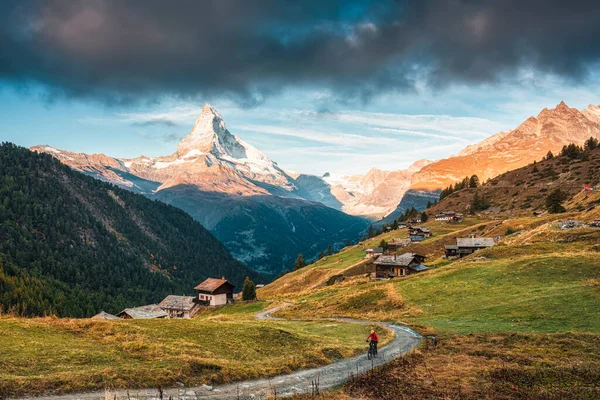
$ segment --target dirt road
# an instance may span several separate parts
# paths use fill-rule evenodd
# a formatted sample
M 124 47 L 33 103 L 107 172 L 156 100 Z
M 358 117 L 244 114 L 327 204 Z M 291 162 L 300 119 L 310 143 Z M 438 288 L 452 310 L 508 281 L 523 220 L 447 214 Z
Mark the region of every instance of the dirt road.
M 35 400 L 100 400 L 115 399 L 142 400 L 177 399 L 181 400 L 214 399 L 222 400 L 229 399 L 265 399 L 275 395 L 282 397 L 297 393 L 310 393 L 317 388 L 322 391 L 343 384 L 349 377 L 366 372 L 372 368 L 385 363 L 410 351 L 418 346 L 422 337 L 406 327 L 377 322 L 375 323 L 390 329 L 396 334 L 393 341 L 379 350 L 378 358 L 369 361 L 366 355 L 367 347 L 365 343 L 365 354 L 353 358 L 340 360 L 332 364 L 322 367 L 298 371 L 291 374 L 265 379 L 246 381 L 213 387 L 205 386 L 189 388 L 182 387 L 169 389 L 164 389 L 161 395 L 156 389 L 106 392 L 104 391 L 56 396 L 36 397 Z M 271 314 L 288 305 L 283 305 L 257 314 L 257 319 L 274 319 Z M 332 319 L 332 321 L 372 324 L 376 322 L 347 319 Z

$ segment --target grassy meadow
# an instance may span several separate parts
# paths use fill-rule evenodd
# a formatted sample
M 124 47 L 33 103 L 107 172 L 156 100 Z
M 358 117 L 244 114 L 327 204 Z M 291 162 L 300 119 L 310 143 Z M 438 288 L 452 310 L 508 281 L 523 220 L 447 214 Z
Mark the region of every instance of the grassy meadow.
M 434 237 L 402 251 L 415 251 L 429 256 L 427 264 L 432 270 L 404 278 L 373 282 L 363 276 L 356 276 L 330 286 L 323 285 L 305 293 L 287 292 L 277 281 L 272 289 L 278 298 L 294 302 L 294 306 L 278 313 L 283 316 L 350 316 L 407 323 L 423 334 L 436 335 L 439 341 L 438 347 L 426 346 L 367 375 L 351 379 L 342 389 L 322 395 L 324 400 L 375 399 L 388 400 L 402 398 L 437 399 L 457 398 L 466 399 L 597 399 L 600 394 L 600 229 L 586 228 L 562 231 L 555 225 L 558 219 L 592 219 L 588 214 L 569 213 L 531 218 L 525 217 L 502 221 L 468 220 L 461 226 L 446 224 L 432 227 Z M 500 244 L 461 260 L 445 260 L 441 258 L 444 245 L 469 234 L 504 237 Z M 293 279 L 302 280 L 301 272 Z M 371 240 L 378 243 L 382 236 Z
M 442 338 L 437 347 L 425 347 L 362 376 L 352 378 L 342 389 L 322 394 L 319 398 L 323 400 L 347 400 L 351 399 L 372 400 L 418 399 L 425 400 L 455 399 L 470 400 L 522 399 L 533 400 L 561 400 L 568 399 L 593 400 L 600 397 L 600 335 L 586 334 L 571 334 L 496 333 L 490 334 L 456 335 Z M 312 396 L 294 396 L 295 400 L 309 400 Z
M 535 218 L 506 221 L 478 222 L 466 227 L 443 224 L 456 230 L 440 234 L 434 227 L 434 237 L 414 246 L 416 251 L 421 247 L 423 254 L 430 254 L 432 245 L 442 246 L 446 242 L 471 230 L 481 230 L 482 234 L 493 235 L 502 230 L 512 232 L 505 242 L 461 260 L 451 261 L 433 257 L 432 270 L 401 279 L 373 282 L 362 276 L 349 278 L 339 284 L 324 286 L 305 292 L 285 294 L 279 282 L 274 283 L 279 298 L 285 297 L 296 305 L 279 313 L 284 316 L 338 316 L 367 317 L 372 319 L 398 321 L 429 327 L 439 332 L 464 334 L 476 332 L 600 332 L 600 254 L 595 247 L 600 241 L 600 230 L 588 228 L 570 231 L 559 231 L 551 220 Z M 297 271 L 295 280 L 301 280 L 301 271 Z M 359 251 L 352 248 L 349 253 Z
M 364 340 L 370 328 L 364 325 L 326 321 L 258 321 L 244 316 L 252 316 L 256 309 L 264 307 L 264 303 L 250 303 L 221 309 L 192 320 L 137 320 L 105 321 L 47 318 L 24 319 L 6 316 L 0 318 L 0 397 L 42 393 L 52 391 L 66 392 L 96 389 L 171 386 L 180 381 L 187 386 L 205 383 L 217 383 L 278 375 L 302 368 L 319 366 L 366 351 Z M 389 341 L 392 335 L 380 329 L 385 341 Z

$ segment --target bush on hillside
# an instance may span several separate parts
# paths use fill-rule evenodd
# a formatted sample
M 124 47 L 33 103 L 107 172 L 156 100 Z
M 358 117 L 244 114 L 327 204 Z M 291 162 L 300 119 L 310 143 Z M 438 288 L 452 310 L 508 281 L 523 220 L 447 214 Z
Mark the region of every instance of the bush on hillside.
M 562 213 L 566 211 L 562 203 L 567 199 L 567 195 L 561 189 L 557 188 L 547 196 L 546 201 L 545 201 L 548 212 L 553 213 Z

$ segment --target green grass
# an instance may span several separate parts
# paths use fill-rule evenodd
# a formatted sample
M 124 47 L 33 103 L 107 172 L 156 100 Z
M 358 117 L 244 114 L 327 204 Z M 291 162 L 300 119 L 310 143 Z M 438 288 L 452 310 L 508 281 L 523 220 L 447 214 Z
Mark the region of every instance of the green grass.
M 549 256 L 534 255 L 481 262 L 467 262 L 440 269 L 432 273 L 401 281 L 395 286 L 408 303 L 419 307 L 423 313 L 410 319 L 421 324 L 431 325 L 439 329 L 459 333 L 469 333 L 479 331 L 571 332 L 600 332 L 600 288 L 586 283 L 591 280 L 600 278 L 600 255 L 588 254 L 574 256 L 553 254 Z
M 301 368 L 323 365 L 342 357 L 352 356 L 365 350 L 364 338 L 370 328 L 364 325 L 323 321 L 318 322 L 284 321 L 257 321 L 246 319 L 215 321 L 202 319 L 184 320 L 152 320 L 104 321 L 57 319 L 30 319 L 0 317 L 0 397 L 40 393 L 53 390 L 70 391 L 101 389 L 105 387 L 124 388 L 167 386 L 180 382 L 190 385 L 205 383 L 215 383 L 277 375 Z M 231 308 L 231 315 L 248 308 L 258 307 L 259 302 Z M 381 332 L 386 341 L 390 339 L 388 332 Z
M 207 309 L 200 313 L 197 318 L 211 319 L 216 317 L 220 318 L 228 316 L 235 317 L 236 319 L 241 318 L 254 318 L 254 314 L 264 311 L 271 303 L 264 301 L 257 301 L 255 302 L 247 302 L 249 303 L 239 302 L 225 307 L 211 308 Z
M 369 282 L 365 279 L 319 289 L 303 296 L 304 302 L 282 312 L 284 316 L 307 315 L 365 316 L 389 320 L 400 320 L 421 326 L 429 326 L 446 333 L 498 332 L 600 332 L 600 253 L 585 250 L 581 243 L 540 243 L 518 246 L 499 246 L 477 253 L 474 260 L 467 259 L 449 264 L 441 263 L 439 267 L 427 272 L 405 278 L 382 282 Z M 390 302 L 389 285 L 396 290 L 398 307 L 386 307 L 385 302 Z M 299 299 L 290 297 L 294 302 Z
M 394 238 L 408 238 L 408 229 L 404 228 L 399 230 L 387 232 L 353 246 L 346 247 L 338 253 L 324 258 L 297 271 L 291 272 L 259 291 L 259 297 L 272 298 L 284 297 L 301 293 L 308 293 L 320 286 L 332 276 L 336 275 L 353 266 L 366 260 L 365 249 L 378 247 L 382 240 L 390 241 Z M 415 244 L 404 250 L 400 250 L 400 253 L 407 251 L 421 251 L 428 255 L 430 248 L 443 249 L 441 242 L 446 235 L 472 227 L 487 221 L 476 218 L 468 218 L 460 224 L 451 224 L 434 221 L 430 221 L 421 225 L 430 227 L 434 236 L 419 244 Z M 437 252 L 436 258 L 444 252 Z

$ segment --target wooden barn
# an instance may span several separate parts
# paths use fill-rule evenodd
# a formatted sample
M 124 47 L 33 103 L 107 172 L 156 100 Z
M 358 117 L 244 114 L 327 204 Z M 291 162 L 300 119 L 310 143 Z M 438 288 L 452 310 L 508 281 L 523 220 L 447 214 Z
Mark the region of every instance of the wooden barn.
M 198 312 L 200 308 L 199 304 L 194 301 L 196 297 L 188 296 L 183 296 L 169 295 L 163 300 L 158 305 L 161 309 L 167 313 L 169 318 L 180 318 L 187 319 L 191 318 Z
M 415 253 L 406 253 L 401 255 L 385 255 L 380 257 L 374 262 L 376 270 L 375 274 L 377 278 L 391 278 L 405 276 L 420 272 L 428 269 L 423 263 L 426 257 Z
M 457 238 L 457 244 L 445 246 L 445 254 L 447 258 L 461 258 L 471 254 L 478 250 L 486 248 L 491 247 L 495 244 L 494 238 Z

